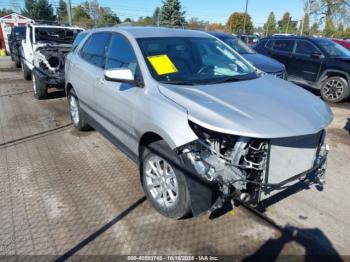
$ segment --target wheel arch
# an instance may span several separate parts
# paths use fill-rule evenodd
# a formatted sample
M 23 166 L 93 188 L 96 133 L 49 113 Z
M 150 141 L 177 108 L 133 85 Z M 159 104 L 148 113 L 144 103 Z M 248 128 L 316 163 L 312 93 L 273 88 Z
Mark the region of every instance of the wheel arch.
M 73 87 L 71 83 L 67 83 L 65 87 L 65 93 L 67 97 L 68 95 L 70 90 L 74 88 Z
M 347 73 L 343 71 L 335 69 L 326 69 L 321 75 L 319 79 L 319 84 L 320 84 L 325 80 L 330 77 L 337 76 L 343 77 L 343 78 L 347 80 L 348 84 L 350 84 L 350 75 Z

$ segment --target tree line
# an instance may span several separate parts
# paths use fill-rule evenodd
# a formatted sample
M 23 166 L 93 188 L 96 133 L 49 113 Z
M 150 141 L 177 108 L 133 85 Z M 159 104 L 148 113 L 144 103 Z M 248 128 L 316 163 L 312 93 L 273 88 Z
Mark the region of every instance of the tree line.
M 274 12 L 270 13 L 266 21 L 262 27 L 254 27 L 251 16 L 241 12 L 235 12 L 231 14 L 225 24 L 219 23 L 213 23 L 194 17 L 186 20 L 185 16 L 185 12 L 182 7 L 180 0 L 162 0 L 162 7 L 157 7 L 151 16 L 140 17 L 137 19 L 127 18 L 122 21 L 115 12 L 108 7 L 100 6 L 97 0 L 89 1 L 87 0 L 72 8 L 72 17 L 74 24 L 88 28 L 103 26 L 109 26 L 121 23 L 127 23 L 133 25 L 153 25 L 189 28 L 198 30 L 223 31 L 236 34 L 241 34 L 244 32 L 250 34 L 256 31 L 260 32 L 267 36 L 277 33 L 283 33 L 309 35 L 323 35 L 327 37 L 350 38 L 350 5 L 349 0 L 304 0 L 304 14 L 302 20 L 295 20 L 289 12 L 285 12 L 281 19 L 277 21 Z M 48 0 L 25 0 L 25 5 L 20 13 L 37 21 L 68 23 L 68 18 L 67 5 L 65 0 L 59 0 L 58 6 L 55 8 L 50 4 Z M 11 9 L 0 9 L 0 16 L 13 12 Z M 316 22 L 310 23 L 311 17 Z

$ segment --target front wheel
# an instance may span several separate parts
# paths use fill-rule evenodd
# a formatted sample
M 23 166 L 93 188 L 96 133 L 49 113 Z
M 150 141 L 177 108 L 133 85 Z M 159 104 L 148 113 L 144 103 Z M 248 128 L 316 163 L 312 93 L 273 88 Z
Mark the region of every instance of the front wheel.
M 34 72 L 33 70 L 32 72 L 32 87 L 34 95 L 35 98 L 41 100 L 47 98 L 48 92 L 47 84 L 42 81 L 40 79 Z
M 80 106 L 79 101 L 74 90 L 70 90 L 68 94 L 69 110 L 72 122 L 73 122 L 74 127 L 81 131 L 84 131 L 91 130 L 90 126 L 87 122 L 85 117 L 85 113 L 81 110 Z
M 164 216 L 171 218 L 179 219 L 187 215 L 191 212 L 191 207 L 190 196 L 185 177 L 179 168 L 180 162 L 177 156 L 164 141 L 158 141 L 151 144 L 143 150 L 141 170 L 143 189 L 148 199 L 154 208 Z
M 326 79 L 322 84 L 320 92 L 322 97 L 325 101 L 330 102 L 337 103 L 342 101 L 349 97 L 349 86 L 346 80 L 343 78 L 339 76 L 334 76 Z

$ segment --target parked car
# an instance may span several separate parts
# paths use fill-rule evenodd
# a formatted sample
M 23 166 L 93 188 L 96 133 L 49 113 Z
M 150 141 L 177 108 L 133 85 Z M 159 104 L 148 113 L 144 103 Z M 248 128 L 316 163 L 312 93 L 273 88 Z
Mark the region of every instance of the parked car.
M 24 26 L 15 26 L 12 30 L 10 35 L 8 39 L 10 55 L 11 56 L 11 60 L 15 62 L 17 68 L 19 68 L 21 65 L 20 61 L 19 48 L 21 44 L 21 41 L 25 38 L 26 32 L 26 27 Z
M 253 204 L 257 203 L 305 177 L 313 181 L 311 174 L 317 177 L 318 182 L 322 183 L 328 150 L 325 141 L 325 129 L 332 119 L 332 114 L 328 106 L 318 97 L 291 83 L 267 74 L 262 74 L 221 41 L 205 32 L 177 29 L 138 27 L 111 27 L 91 30 L 74 51 L 67 56 L 66 71 L 66 90 L 72 122 L 77 129 L 86 130 L 92 127 L 98 130 L 140 166 L 140 181 L 147 197 L 156 210 L 168 217 L 180 218 L 190 213 L 196 215 L 220 207 L 223 201 L 234 199 Z
M 64 61 L 67 54 L 72 49 L 72 44 L 78 34 L 84 30 L 82 28 L 50 25 L 27 24 L 26 36 L 22 43 L 20 50 L 21 56 L 21 62 L 24 79 L 33 81 L 32 82 L 34 97 L 38 99 L 46 99 L 48 92 L 48 88 L 54 87 L 58 89 L 64 89 Z
M 334 41 L 350 50 L 350 42 L 349 40 L 335 39 L 336 38 L 332 39 Z
M 319 89 L 323 99 L 328 102 L 341 102 L 349 97 L 350 69 L 350 51 L 329 39 L 321 38 L 294 36 L 285 36 L 283 37 L 273 37 L 262 39 L 255 47 L 256 51 L 274 58 L 284 64 L 286 68 L 288 76 L 288 80 L 315 88 Z
M 276 60 L 262 54 L 258 54 L 255 50 L 250 47 L 237 37 L 226 33 L 218 32 L 207 32 L 210 34 L 218 38 L 224 42 L 231 47 L 257 68 L 262 71 L 279 77 L 285 79 L 286 77 L 285 66 L 281 63 Z
M 237 36 L 243 41 L 250 46 L 252 46 L 256 44 L 259 40 L 259 36 L 255 35 L 247 35 L 244 34 Z

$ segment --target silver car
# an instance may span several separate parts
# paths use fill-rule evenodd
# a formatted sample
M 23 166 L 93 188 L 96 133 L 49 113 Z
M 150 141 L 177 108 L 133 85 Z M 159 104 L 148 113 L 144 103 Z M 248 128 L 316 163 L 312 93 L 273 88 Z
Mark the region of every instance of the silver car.
M 87 31 L 87 35 L 67 57 L 66 66 L 66 90 L 72 122 L 78 130 L 97 129 L 139 165 L 141 182 L 147 197 L 156 210 L 168 217 L 180 218 L 190 214 L 195 215 L 218 208 L 226 201 L 234 200 L 251 204 L 257 204 L 295 183 L 303 179 L 323 184 L 328 148 L 325 142 L 325 129 L 332 120 L 332 114 L 328 106 L 316 96 L 282 79 L 260 72 L 232 49 L 221 41 L 203 32 L 175 29 L 138 27 L 114 27 Z

